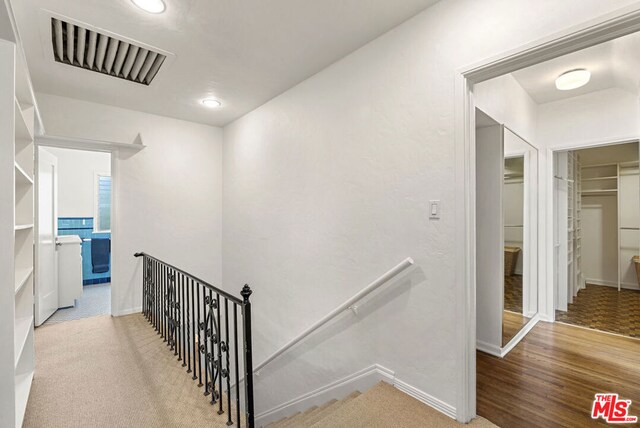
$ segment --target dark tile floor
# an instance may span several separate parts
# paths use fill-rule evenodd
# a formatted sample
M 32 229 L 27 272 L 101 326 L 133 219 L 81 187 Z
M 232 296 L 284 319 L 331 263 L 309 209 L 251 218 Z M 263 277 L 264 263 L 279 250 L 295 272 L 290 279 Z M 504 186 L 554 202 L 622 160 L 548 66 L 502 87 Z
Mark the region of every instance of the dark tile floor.
M 572 304 L 568 304 L 568 312 L 556 311 L 556 321 L 632 337 L 640 338 L 640 291 L 624 289 L 620 291 L 612 287 L 587 284 L 586 288 L 580 291 Z

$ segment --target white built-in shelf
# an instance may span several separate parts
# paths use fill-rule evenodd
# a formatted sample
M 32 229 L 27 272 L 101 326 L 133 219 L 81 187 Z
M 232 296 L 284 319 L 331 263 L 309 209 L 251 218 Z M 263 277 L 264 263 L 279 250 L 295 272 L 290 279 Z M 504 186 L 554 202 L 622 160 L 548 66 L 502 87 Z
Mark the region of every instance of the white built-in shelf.
M 581 192 L 582 196 L 613 196 L 617 195 L 617 190 L 615 189 L 608 189 L 604 190 L 584 190 Z
M 27 121 L 21 108 L 16 98 L 15 101 L 15 136 L 16 140 L 32 142 L 34 138 L 33 134 L 30 128 L 27 124 Z
M 21 231 L 33 229 L 34 225 L 32 224 L 18 224 L 20 225 L 15 225 L 14 229 L 16 230 L 14 231 Z
M 16 173 L 16 184 L 18 185 L 22 184 L 23 185 L 33 185 L 34 183 L 33 178 L 29 176 L 29 174 L 16 162 L 14 162 L 15 169 Z
M 16 319 L 15 326 L 14 340 L 15 348 L 15 365 L 17 366 L 24 349 L 30 332 L 32 328 L 34 319 L 32 315 L 31 317 L 20 318 Z
M 616 176 L 609 176 L 605 177 L 601 177 L 583 178 L 582 180 L 583 182 L 594 181 L 613 180 L 617 180 L 618 177 Z
M 15 277 L 15 294 L 18 294 L 27 282 L 33 273 L 33 266 L 30 266 L 26 268 L 20 268 L 16 270 Z
M 22 424 L 31 387 L 34 373 L 33 370 L 26 373 L 18 374 L 15 377 L 15 402 L 16 416 L 18 419 L 16 422 L 16 426 L 22 426 Z

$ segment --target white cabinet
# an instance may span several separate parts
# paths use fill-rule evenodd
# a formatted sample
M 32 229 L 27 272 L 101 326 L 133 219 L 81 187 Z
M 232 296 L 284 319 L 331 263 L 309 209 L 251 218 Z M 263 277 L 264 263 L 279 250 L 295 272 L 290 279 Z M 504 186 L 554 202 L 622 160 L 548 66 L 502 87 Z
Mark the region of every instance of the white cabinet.
M 58 249 L 58 307 L 63 308 L 75 306 L 75 300 L 81 297 L 83 292 L 82 285 L 82 262 L 81 247 L 82 241 L 80 237 L 76 235 L 69 235 L 67 236 L 58 236 L 56 239 L 56 245 Z

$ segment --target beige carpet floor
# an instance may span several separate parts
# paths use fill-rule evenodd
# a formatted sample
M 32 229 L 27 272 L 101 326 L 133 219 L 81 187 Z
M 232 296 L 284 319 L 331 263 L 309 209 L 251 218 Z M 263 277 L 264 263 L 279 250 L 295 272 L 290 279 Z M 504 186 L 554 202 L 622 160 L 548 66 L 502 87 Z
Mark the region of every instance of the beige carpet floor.
M 338 427 L 351 428 L 391 428 L 395 427 L 414 428 L 458 428 L 466 426 L 454 420 L 400 391 L 396 388 L 381 381 L 379 384 L 328 415 L 323 419 L 312 425 L 313 428 L 334 428 Z M 483 418 L 479 417 L 472 421 L 468 426 L 476 428 L 488 428 L 497 426 Z
M 26 411 L 24 427 L 48 428 L 185 427 L 226 427 L 227 417 L 216 413 L 217 407 L 210 406 L 209 401 L 162 341 L 140 314 L 123 317 L 101 316 L 48 325 L 36 329 L 36 371 Z M 324 414 L 312 415 L 305 420 L 315 428 L 350 427 L 374 428 L 411 427 L 456 428 L 462 425 L 387 384 L 381 383 L 361 395 L 353 394 L 347 399 L 327 404 Z M 496 426 L 482 418 L 477 418 L 469 426 L 482 428 Z M 291 419 L 286 427 L 304 426 Z
M 35 334 L 36 356 L 36 371 L 24 421 L 24 427 L 50 428 L 127 427 L 226 427 L 227 415 L 219 415 L 197 385 L 142 316 L 137 314 L 118 318 L 102 316 L 64 322 L 37 328 Z

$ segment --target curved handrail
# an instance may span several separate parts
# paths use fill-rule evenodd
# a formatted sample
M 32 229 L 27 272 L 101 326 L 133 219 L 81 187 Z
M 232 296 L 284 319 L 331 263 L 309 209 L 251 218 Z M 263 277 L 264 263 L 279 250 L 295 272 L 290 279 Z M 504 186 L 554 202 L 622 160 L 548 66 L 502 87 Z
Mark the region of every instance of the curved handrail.
M 254 368 L 254 374 L 298 343 L 339 314 L 350 307 L 356 302 L 369 294 L 398 274 L 414 264 L 413 258 L 408 257 L 390 270 L 368 285 L 321 319 L 306 329 Z

